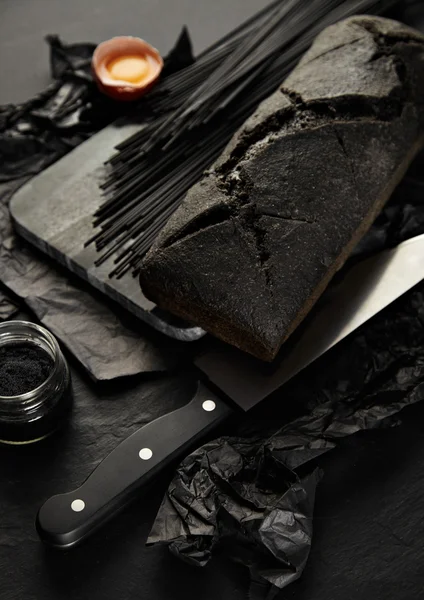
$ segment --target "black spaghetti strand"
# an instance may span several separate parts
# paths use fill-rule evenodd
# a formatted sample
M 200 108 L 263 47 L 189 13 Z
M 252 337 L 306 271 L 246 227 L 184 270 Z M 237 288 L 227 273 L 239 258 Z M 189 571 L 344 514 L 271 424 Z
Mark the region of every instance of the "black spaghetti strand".
M 94 244 L 100 253 L 94 264 L 98 266 L 111 259 L 114 266 L 109 277 L 123 278 L 127 273 L 137 274 L 144 256 L 184 198 L 189 188 L 199 180 L 203 173 L 221 153 L 235 132 L 263 100 L 275 91 L 320 31 L 341 19 L 360 13 L 380 14 L 393 7 L 399 0 L 276 0 L 199 55 L 194 63 L 178 72 L 165 78 L 139 103 L 140 114 L 146 115 L 143 127 L 118 145 L 108 161 L 104 181 L 100 184 L 106 198 L 93 215 L 95 231 L 85 245 Z

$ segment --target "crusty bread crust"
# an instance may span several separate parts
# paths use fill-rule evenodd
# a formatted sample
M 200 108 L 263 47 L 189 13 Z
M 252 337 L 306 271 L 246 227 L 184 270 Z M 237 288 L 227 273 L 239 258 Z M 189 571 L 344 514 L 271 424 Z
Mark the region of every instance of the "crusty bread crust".
M 146 257 L 141 271 L 140 282 L 144 293 L 163 308 L 204 328 L 221 339 L 265 360 L 272 360 L 282 344 L 302 321 L 386 202 L 424 142 L 424 36 L 402 24 L 382 18 L 360 16 L 338 23 L 323 31 L 280 89 L 261 105 L 235 136 L 220 158 L 200 182 L 190 190 L 182 205 L 173 216 Z

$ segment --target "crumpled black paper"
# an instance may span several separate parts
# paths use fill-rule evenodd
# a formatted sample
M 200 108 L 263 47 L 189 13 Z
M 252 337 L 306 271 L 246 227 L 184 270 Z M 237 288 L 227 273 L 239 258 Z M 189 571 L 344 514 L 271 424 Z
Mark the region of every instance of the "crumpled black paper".
M 51 71 L 54 81 L 45 91 L 23 104 L 0 106 L 0 282 L 13 293 L 13 299 L 0 290 L 0 319 L 8 319 L 16 312 L 19 298 L 33 311 L 40 321 L 56 334 L 96 380 L 108 380 L 113 378 L 147 372 L 163 371 L 169 366 L 170 353 L 165 350 L 169 344 L 164 340 L 147 332 L 147 328 L 130 326 L 125 323 L 121 314 L 80 283 L 70 278 L 47 258 L 41 256 L 14 234 L 8 211 L 8 203 L 14 192 L 29 178 L 43 170 L 93 134 L 119 117 L 137 113 L 137 106 L 114 101 L 100 93 L 92 80 L 90 63 L 95 44 L 89 43 L 64 45 L 57 36 L 49 36 Z M 176 71 L 193 61 L 188 33 L 184 28 L 173 50 L 165 60 L 165 73 Z
M 270 420 L 259 411 L 246 419 L 244 430 L 255 432 L 255 437 L 220 438 L 199 448 L 181 463 L 166 494 L 147 543 L 168 542 L 174 553 L 189 563 L 204 566 L 215 550 L 250 568 L 252 582 L 250 598 L 272 598 L 278 591 L 299 578 L 306 564 L 312 540 L 312 519 L 316 487 L 322 475 L 319 458 L 337 445 L 339 439 L 362 430 L 395 424 L 391 418 L 404 408 L 424 399 L 424 281 L 301 373 L 271 400 L 265 412 L 272 415 Z M 305 413 L 275 430 L 275 422 L 284 423 L 284 414 L 291 410 Z

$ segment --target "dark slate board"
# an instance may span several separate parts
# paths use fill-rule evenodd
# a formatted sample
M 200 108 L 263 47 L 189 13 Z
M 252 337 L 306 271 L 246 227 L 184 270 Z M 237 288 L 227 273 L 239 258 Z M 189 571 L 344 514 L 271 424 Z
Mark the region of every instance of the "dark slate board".
M 93 235 L 92 215 L 103 199 L 98 185 L 105 173 L 104 163 L 113 153 L 114 146 L 143 127 L 126 122 L 117 122 L 101 131 L 20 188 L 11 200 L 10 209 L 17 232 L 29 242 L 118 303 L 154 328 L 173 338 L 188 341 L 199 339 L 205 334 L 202 329 L 188 324 L 160 310 L 142 294 L 137 280 L 129 273 L 119 280 L 107 277 L 113 267 L 113 256 L 99 267 L 93 265 L 98 255 L 93 245 L 84 249 L 84 242 Z

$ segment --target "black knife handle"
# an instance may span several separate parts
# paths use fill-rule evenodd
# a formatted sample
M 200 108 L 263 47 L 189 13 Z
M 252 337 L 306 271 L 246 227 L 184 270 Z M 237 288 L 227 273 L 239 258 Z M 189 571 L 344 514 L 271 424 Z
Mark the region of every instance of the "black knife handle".
M 145 425 L 121 443 L 100 463 L 84 483 L 75 491 L 54 496 L 47 500 L 39 510 L 36 521 L 36 528 L 42 540 L 50 545 L 62 548 L 68 548 L 81 542 L 125 505 L 146 482 L 162 467 L 183 454 L 186 449 L 209 429 L 232 413 L 231 409 L 200 382 L 193 398 L 188 404 Z

